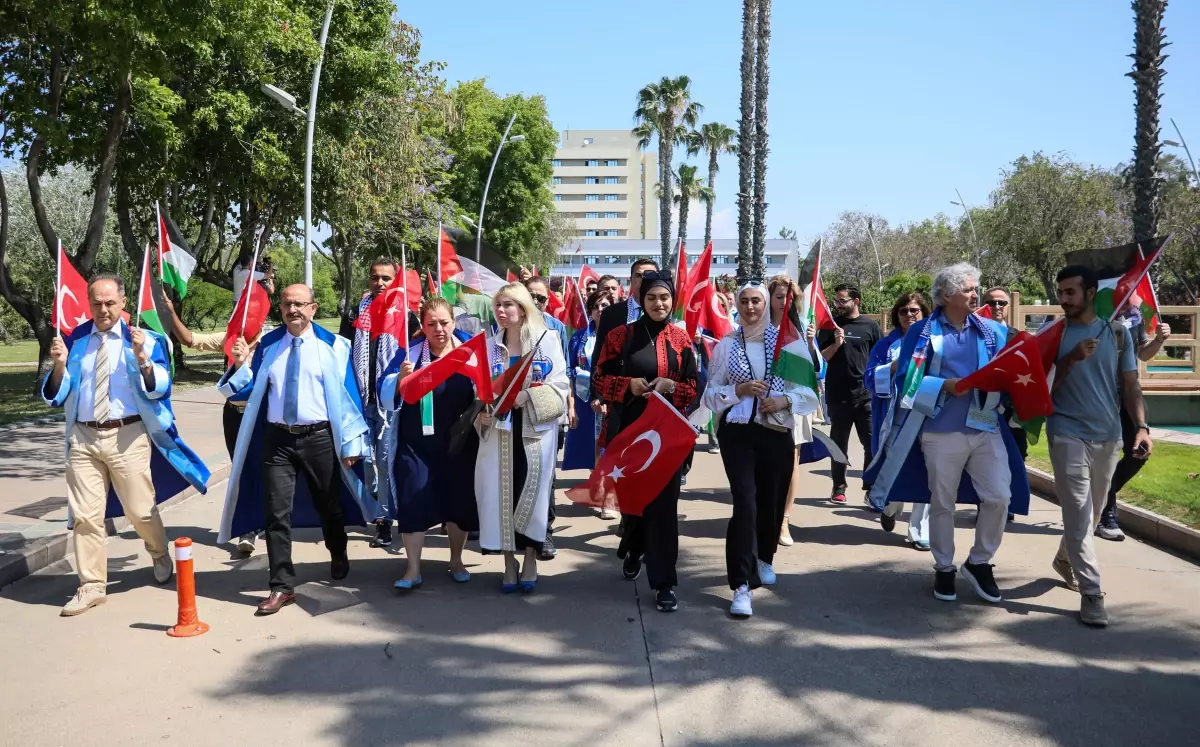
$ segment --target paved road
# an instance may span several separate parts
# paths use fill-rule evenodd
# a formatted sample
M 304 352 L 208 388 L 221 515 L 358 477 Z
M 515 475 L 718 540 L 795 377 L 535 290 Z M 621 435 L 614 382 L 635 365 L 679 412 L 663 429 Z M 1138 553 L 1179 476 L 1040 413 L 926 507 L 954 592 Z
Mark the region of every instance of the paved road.
M 793 517 L 797 545 L 778 554 L 779 585 L 756 595 L 754 619 L 731 621 L 723 568 L 723 537 L 730 506 L 718 457 L 701 453 L 681 504 L 680 612 L 657 614 L 644 578 L 634 585 L 621 580 L 611 525 L 570 506 L 561 508 L 560 559 L 543 565 L 540 589 L 530 597 L 499 595 L 500 558 L 468 555 L 475 577 L 467 586 L 450 583 L 444 537 L 430 537 L 424 589 L 399 597 L 390 585 L 403 572 L 403 555 L 369 549 L 365 534 L 351 540 L 352 574 L 341 585 L 329 582 L 327 556 L 311 535 L 296 545 L 301 603 L 269 619 L 251 616 L 266 584 L 265 556 L 236 561 L 214 544 L 221 488 L 169 510 L 170 533 L 196 539 L 200 614 L 213 631 L 195 640 L 171 640 L 162 632 L 175 616 L 175 587 L 156 588 L 141 544 L 129 535 L 111 540 L 109 603 L 73 620 L 56 617 L 75 585 L 63 563 L 0 591 L 0 743 L 17 745 L 332 745 L 690 745 L 1195 745 L 1195 704 L 1200 701 L 1200 578 L 1197 566 L 1132 540 L 1100 547 L 1114 625 L 1099 632 L 1075 622 L 1078 597 L 1057 585 L 1048 566 L 1060 533 L 1056 506 L 1034 500 L 1033 514 L 1013 525 L 996 560 L 1005 603 L 985 606 L 967 595 L 951 605 L 932 599 L 930 557 L 905 548 L 899 534 L 885 535 L 865 509 L 825 504 L 828 479 L 820 470 L 808 477 Z M 960 511 L 960 555 L 966 552 L 972 511 Z

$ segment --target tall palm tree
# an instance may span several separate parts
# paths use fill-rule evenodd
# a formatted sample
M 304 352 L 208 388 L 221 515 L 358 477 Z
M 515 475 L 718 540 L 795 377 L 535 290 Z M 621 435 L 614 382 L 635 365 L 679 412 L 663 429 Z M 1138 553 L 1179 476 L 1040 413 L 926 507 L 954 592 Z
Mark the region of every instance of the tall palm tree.
M 699 199 L 711 204 L 712 190 L 697 177 L 697 167 L 682 163 L 674 175 L 675 189 L 673 200 L 679 209 L 679 219 L 678 246 L 685 246 L 687 238 L 687 223 L 690 203 Z M 669 269 L 676 266 L 677 256 L 671 258 L 671 263 L 664 266 Z
M 771 0 L 758 0 L 756 34 L 755 107 L 754 121 L 755 129 L 754 160 L 754 214 L 752 252 L 752 274 L 758 278 L 764 278 L 766 274 L 764 254 L 765 250 L 766 230 L 765 216 L 767 207 L 766 196 L 766 179 L 768 147 L 768 109 L 770 20 Z
M 742 51 L 740 68 L 741 80 L 740 118 L 738 140 L 739 189 L 738 196 L 738 268 L 737 277 L 739 284 L 752 276 L 751 262 L 752 258 L 751 244 L 753 227 L 752 198 L 753 182 L 753 145 L 755 65 L 757 0 L 743 0 L 743 18 Z
M 636 124 L 632 131 L 638 138 L 640 148 L 646 149 L 657 134 L 659 149 L 660 217 L 661 259 L 665 267 L 669 259 L 671 247 L 671 207 L 673 194 L 672 177 L 673 148 L 676 143 L 684 144 L 688 130 L 695 127 L 703 106 L 692 99 L 689 76 L 683 75 L 675 78 L 663 77 L 659 82 L 649 84 L 638 92 L 638 104 L 634 114 Z
M 737 153 L 738 149 L 734 140 L 737 134 L 733 129 L 721 123 L 706 123 L 688 135 L 687 145 L 688 155 L 695 155 L 705 150 L 708 155 L 707 191 L 710 197 L 703 198 L 706 206 L 706 216 L 704 246 L 708 244 L 712 237 L 712 224 L 715 196 L 715 179 L 719 170 L 718 157 L 726 153 Z
M 1136 120 L 1133 177 L 1134 200 L 1132 214 L 1134 241 L 1142 241 L 1154 237 L 1157 232 L 1159 182 L 1156 178 L 1157 166 L 1161 154 L 1159 120 L 1161 80 L 1165 74 L 1162 65 L 1166 58 L 1162 53 L 1167 44 L 1162 23 L 1168 0 L 1133 0 L 1132 7 L 1135 14 L 1135 52 L 1130 56 L 1134 61 L 1133 70 L 1127 74 L 1135 81 Z

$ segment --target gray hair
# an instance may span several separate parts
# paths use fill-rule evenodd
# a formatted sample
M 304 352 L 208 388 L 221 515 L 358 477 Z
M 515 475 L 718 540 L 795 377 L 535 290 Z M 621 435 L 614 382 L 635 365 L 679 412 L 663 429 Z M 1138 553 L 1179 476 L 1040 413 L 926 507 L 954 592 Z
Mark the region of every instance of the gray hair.
M 937 273 L 932 283 L 931 294 L 935 306 L 940 307 L 944 306 L 946 297 L 978 284 L 982 272 L 976 267 L 967 262 L 963 262 L 944 268 Z
M 119 274 L 110 272 L 98 272 L 92 276 L 88 282 L 88 290 L 90 295 L 91 288 L 98 282 L 103 281 L 111 281 L 115 283 L 117 290 L 119 296 L 125 296 L 125 286 L 123 278 Z

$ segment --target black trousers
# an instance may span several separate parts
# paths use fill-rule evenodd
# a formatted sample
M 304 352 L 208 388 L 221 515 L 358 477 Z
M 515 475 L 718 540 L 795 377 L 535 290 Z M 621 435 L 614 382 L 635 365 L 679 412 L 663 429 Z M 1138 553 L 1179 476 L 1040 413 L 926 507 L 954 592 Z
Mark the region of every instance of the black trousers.
M 830 437 L 845 453 L 849 454 L 849 438 L 852 427 L 856 430 L 865 455 L 864 465 L 869 464 L 873 456 L 871 448 L 872 417 L 870 399 L 858 403 L 850 402 L 827 402 L 831 422 Z M 846 465 L 832 460 L 831 469 L 834 495 L 846 491 Z
M 346 556 L 347 540 L 339 494 L 340 488 L 339 458 L 328 427 L 305 435 L 291 434 L 269 423 L 264 426 L 262 442 L 265 488 L 266 539 L 272 591 L 292 592 L 295 584 L 295 571 L 291 555 L 291 525 L 294 494 L 298 474 L 305 480 L 322 525 L 325 545 L 333 558 Z
M 758 424 L 726 424 L 720 428 L 721 454 L 732 495 L 733 511 L 727 530 L 726 545 L 727 577 L 731 590 L 747 583 L 751 589 L 761 586 L 756 561 L 772 562 L 777 546 L 783 514 L 787 503 L 792 470 L 796 468 L 795 448 L 791 431 L 775 431 Z
M 1140 470 L 1147 460 L 1136 458 L 1133 454 L 1133 446 L 1137 431 L 1133 422 L 1126 410 L 1122 407 L 1120 414 L 1122 427 L 1123 455 L 1115 467 L 1104 511 L 1110 513 L 1116 511 L 1117 494 Z
M 649 586 L 656 590 L 671 588 L 678 585 L 676 567 L 679 547 L 678 510 L 682 472 L 677 471 L 659 495 L 644 508 L 642 516 L 622 515 L 624 532 L 618 551 L 618 556 L 624 558 L 628 556 L 644 558 Z
M 244 415 L 244 412 L 233 406 L 231 402 L 226 402 L 222 411 L 222 425 L 224 438 L 228 453 L 232 460 L 236 447 L 236 442 Z

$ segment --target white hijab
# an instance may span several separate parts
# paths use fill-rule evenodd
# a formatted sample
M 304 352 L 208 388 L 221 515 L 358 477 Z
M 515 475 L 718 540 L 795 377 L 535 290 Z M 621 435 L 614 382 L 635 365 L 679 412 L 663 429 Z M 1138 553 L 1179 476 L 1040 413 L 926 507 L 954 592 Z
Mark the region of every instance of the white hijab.
M 765 340 L 765 331 L 770 322 L 770 300 L 767 294 L 766 286 L 756 281 L 750 281 L 739 287 L 736 297 L 740 304 L 741 297 L 747 293 L 757 293 L 763 300 L 763 314 L 757 322 L 750 324 L 740 317 L 741 321 L 741 331 L 746 342 L 761 342 Z

